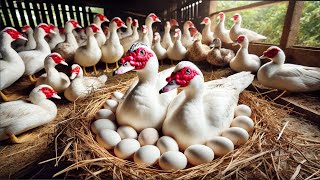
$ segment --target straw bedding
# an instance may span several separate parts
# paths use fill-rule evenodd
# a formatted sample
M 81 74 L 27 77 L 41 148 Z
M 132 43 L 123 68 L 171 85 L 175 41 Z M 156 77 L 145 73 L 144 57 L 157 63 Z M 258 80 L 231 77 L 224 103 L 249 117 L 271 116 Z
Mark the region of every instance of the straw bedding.
M 253 119 L 255 123 L 255 130 L 250 134 L 250 138 L 248 142 L 240 147 L 236 147 L 234 151 L 223 157 L 217 158 L 211 162 L 193 167 L 189 166 L 186 169 L 172 172 L 160 170 L 160 167 L 143 167 L 138 165 L 131 161 L 119 159 L 114 155 L 112 151 L 108 151 L 98 145 L 93 136 L 90 130 L 90 126 L 95 114 L 102 106 L 105 100 L 109 98 L 112 92 L 117 91 L 125 91 L 134 79 L 134 75 L 130 74 L 115 86 L 108 86 L 93 94 L 88 98 L 76 102 L 73 109 L 68 116 L 68 120 L 58 128 L 62 131 L 58 136 L 57 146 L 63 145 L 64 149 L 62 153 L 56 155 L 63 160 L 67 160 L 73 162 L 73 164 L 61 171 L 56 173 L 55 176 L 63 174 L 70 177 L 75 176 L 78 178 L 105 178 L 124 179 L 128 178 L 137 179 L 179 179 L 208 178 L 220 179 L 225 178 L 264 179 L 296 179 L 320 178 L 320 165 L 319 160 L 320 156 L 320 142 L 310 138 L 311 132 L 300 132 L 292 123 L 288 126 L 290 120 L 288 114 L 291 110 L 287 108 L 265 100 L 261 94 L 247 91 L 244 91 L 240 96 L 240 102 L 251 107 L 253 111 Z M 231 71 L 219 70 L 213 71 L 204 71 L 206 81 L 224 76 L 230 75 Z M 74 170 L 77 170 L 77 174 L 73 174 Z
M 131 161 L 123 160 L 116 157 L 112 151 L 108 151 L 98 145 L 90 129 L 90 125 L 96 112 L 101 109 L 105 100 L 109 98 L 112 92 L 116 91 L 120 91 L 124 92 L 135 78 L 135 73 L 128 73 L 114 78 L 110 77 L 105 87 L 96 92 L 91 94 L 88 98 L 78 100 L 74 103 L 64 104 L 62 109 L 59 106 L 59 112 L 57 120 L 53 123 L 36 130 L 49 132 L 46 138 L 42 138 L 41 142 L 33 143 L 38 146 L 45 146 L 41 149 L 49 148 L 48 144 L 54 144 L 54 149 L 45 150 L 55 151 L 55 157 L 49 156 L 41 165 L 50 162 L 60 166 L 66 162 L 71 165 L 60 171 L 55 173 L 55 177 L 79 178 L 124 179 L 198 179 L 202 178 L 219 179 L 292 179 L 307 179 L 320 178 L 320 147 L 319 128 L 307 122 L 296 121 L 297 116 L 293 118 L 289 113 L 293 111 L 288 108 L 266 100 L 262 94 L 253 92 L 245 91 L 241 94 L 239 102 L 248 105 L 253 111 L 253 119 L 255 123 L 255 129 L 250 135 L 249 141 L 240 147 L 236 147 L 234 151 L 223 157 L 216 158 L 211 162 L 193 167 L 189 166 L 186 169 L 172 172 L 160 170 L 159 166 L 151 167 L 143 167 L 138 165 Z M 204 65 L 200 67 L 203 71 L 204 75 L 206 81 L 233 74 L 230 69 L 214 69 L 210 66 Z M 161 69 L 168 68 L 165 64 Z M 49 131 L 53 126 L 55 131 Z M 17 159 L 10 163 L 14 164 Z M 28 157 L 19 157 L 23 159 Z M 19 154 L 19 151 L 14 154 Z

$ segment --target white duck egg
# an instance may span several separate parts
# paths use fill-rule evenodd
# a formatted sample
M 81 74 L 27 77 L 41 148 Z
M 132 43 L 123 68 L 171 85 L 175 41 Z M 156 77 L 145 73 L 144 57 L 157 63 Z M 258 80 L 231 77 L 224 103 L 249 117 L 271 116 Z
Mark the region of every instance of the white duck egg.
M 142 130 L 139 135 L 138 138 L 139 143 L 140 141 L 141 146 L 148 145 L 154 145 L 156 143 L 159 138 L 159 134 L 157 130 L 153 128 L 147 128 L 143 130 Z
M 108 99 L 104 104 L 104 108 L 107 109 L 111 110 L 114 114 L 115 113 L 118 106 L 118 102 L 114 100 L 110 99 Z
M 111 110 L 107 109 L 100 109 L 95 115 L 95 119 L 108 119 L 112 121 L 115 121 L 115 115 Z
M 120 158 L 123 159 L 128 159 L 132 158 L 134 154 L 140 147 L 140 143 L 135 139 L 125 139 L 123 140 L 122 140 L 115 146 L 114 151 L 115 155 Z
M 195 166 L 201 164 L 211 162 L 214 158 L 214 153 L 212 149 L 207 146 L 199 144 L 195 144 L 188 147 L 184 152 L 185 156 L 186 156 L 189 163 Z
M 240 116 L 246 116 L 250 117 L 252 112 L 250 107 L 246 105 L 242 104 L 241 104 L 236 107 L 234 113 L 235 111 L 235 117 Z
M 114 122 L 108 119 L 99 119 L 95 121 L 91 124 L 91 129 L 94 134 L 98 134 L 98 132 L 102 129 L 108 129 L 113 130 L 115 131 L 117 127 L 116 126 Z
M 121 138 L 117 132 L 109 129 L 103 129 L 97 134 L 96 139 L 97 141 L 100 145 L 108 150 L 109 150 L 115 147 L 121 140 Z
M 111 99 L 119 102 L 120 98 L 121 100 L 124 95 L 123 93 L 117 91 L 115 92 L 111 95 Z
M 179 148 L 177 142 L 172 138 L 168 136 L 163 136 L 158 139 L 157 144 L 156 144 L 159 149 L 161 153 L 162 154 L 168 151 L 179 151 Z
M 129 126 L 122 126 L 118 128 L 117 131 L 121 138 L 122 139 L 129 139 L 127 138 L 133 139 L 137 139 L 137 135 L 138 137 L 136 130 L 133 128 Z
M 141 147 L 134 155 L 134 162 L 141 165 L 146 166 L 151 166 L 157 163 L 160 156 L 160 151 L 156 146 L 152 145 L 148 145 Z
M 187 160 L 186 156 L 182 153 L 178 151 L 168 151 L 161 155 L 160 160 L 159 158 L 159 163 L 160 167 L 164 170 L 177 170 L 184 169 L 187 165 Z
M 215 156 L 223 156 L 234 150 L 234 146 L 233 142 L 229 139 L 225 137 L 219 136 L 217 136 L 212 138 L 206 142 L 206 145 L 213 150 Z
M 247 131 L 239 127 L 232 127 L 223 131 L 221 135 L 229 139 L 233 142 L 234 145 L 241 145 L 245 143 L 249 139 L 249 135 Z
M 247 116 L 237 116 L 236 119 L 235 117 L 231 123 L 231 127 L 239 127 L 244 129 L 249 132 L 252 130 L 253 130 L 254 124 L 253 120 L 249 117 Z

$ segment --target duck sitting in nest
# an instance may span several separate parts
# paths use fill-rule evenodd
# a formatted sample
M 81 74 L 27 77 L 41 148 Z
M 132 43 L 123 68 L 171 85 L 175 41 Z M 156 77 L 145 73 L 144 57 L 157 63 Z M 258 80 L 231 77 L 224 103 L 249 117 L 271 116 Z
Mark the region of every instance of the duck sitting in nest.
M 210 46 L 211 50 L 209 52 L 207 56 L 207 61 L 211 64 L 217 66 L 224 66 L 228 65 L 231 60 L 235 55 L 235 54 L 232 50 L 223 48 L 221 48 L 221 41 L 219 38 L 215 38 L 212 42 Z
M 202 39 L 202 36 L 200 32 L 197 32 L 194 36 L 194 40 L 193 44 L 189 47 L 187 52 L 186 54 L 186 58 L 191 61 L 203 61 L 207 59 L 208 51 L 209 53 L 210 49 L 209 46 L 206 45 L 201 43 Z

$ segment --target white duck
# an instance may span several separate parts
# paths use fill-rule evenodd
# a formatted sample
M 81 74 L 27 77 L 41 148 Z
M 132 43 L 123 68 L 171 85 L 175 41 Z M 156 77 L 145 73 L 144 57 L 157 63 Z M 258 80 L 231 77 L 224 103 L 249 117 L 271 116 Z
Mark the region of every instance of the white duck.
M 44 63 L 44 67 L 46 71 L 46 73 L 42 74 L 38 79 L 36 83 L 36 86 L 43 84 L 45 84 L 50 85 L 53 89 L 59 93 L 63 92 L 70 84 L 70 81 L 68 77 L 65 73 L 61 72 L 60 72 L 56 69 L 55 68 L 56 65 L 60 64 L 68 66 L 68 65 L 64 60 L 64 59 L 60 54 L 56 53 L 51 53 L 53 54 L 48 55 L 45 60 Z
M 149 39 L 148 32 L 149 34 L 148 27 L 145 25 L 143 25 L 142 28 L 142 37 L 140 42 L 141 42 L 145 44 L 149 47 L 151 47 L 152 41 L 149 41 Z
M 132 35 L 126 37 L 120 40 L 120 42 L 124 49 L 124 53 L 125 53 L 129 50 L 133 43 L 139 40 L 139 35 L 138 30 L 139 24 L 137 19 L 134 19 L 133 24 L 132 22 L 133 31 Z
M 89 67 L 93 65 L 95 74 L 99 74 L 98 73 L 96 69 L 96 64 L 100 61 L 102 54 L 102 53 L 96 38 L 93 36 L 97 33 L 101 31 L 100 30 L 99 28 L 96 24 L 92 24 L 85 29 L 88 38 L 87 43 L 86 45 L 79 47 L 76 51 L 74 58 L 74 62 L 79 64 L 83 67 L 84 73 L 86 76 L 87 74 L 85 68 L 85 67 Z
M 174 44 L 167 49 L 167 55 L 170 60 L 173 65 L 173 61 L 171 60 L 178 61 L 183 60 L 185 58 L 187 51 L 187 49 L 182 45 L 181 38 L 181 30 L 177 28 L 176 30 L 175 28 L 175 32 L 174 36 L 175 40 L 174 39 Z
M 77 64 L 73 64 L 71 68 L 71 74 L 70 79 L 72 80 L 71 84 L 64 92 L 64 96 L 70 101 L 75 101 L 76 99 L 88 96 L 90 93 L 104 86 L 106 81 L 107 81 L 107 75 L 102 75 L 98 77 L 84 77 L 82 68 Z
M 164 28 L 165 31 L 161 42 L 161 46 L 166 49 L 173 44 L 170 32 L 172 26 L 179 26 L 177 21 L 175 19 L 171 19 L 169 23 L 169 21 L 166 21 L 166 24 Z
M 261 63 L 261 62 L 258 56 L 253 54 L 249 54 L 248 51 L 249 42 L 246 36 L 244 35 L 240 35 L 236 40 L 235 46 L 236 44 L 240 44 L 240 48 L 237 52 L 234 58 L 231 59 L 230 64 L 231 69 L 238 72 L 242 71 L 246 71 L 257 72 L 260 67 Z
M 58 53 L 68 62 L 68 61 L 73 60 L 75 52 L 78 47 L 78 44 L 76 39 L 73 33 L 71 32 L 76 28 L 81 28 L 77 21 L 73 20 L 70 20 L 65 23 L 65 41 L 58 44 L 56 46 L 53 50 L 53 52 L 57 52 Z
M 54 98 L 60 99 L 60 98 L 50 85 L 41 85 L 34 88 L 31 92 L 28 99 L 30 103 L 26 101 L 22 100 L 8 102 L 0 104 L 0 116 L 2 117 L 0 120 L 0 141 L 11 138 L 9 139 L 14 143 L 22 143 L 28 140 L 27 137 L 23 137 L 19 138 L 15 136 L 31 129 L 35 128 L 48 123 L 54 120 L 57 114 L 57 107 L 54 102 L 46 99 L 53 97 Z
M 214 36 L 220 39 L 222 42 L 227 43 L 232 43 L 234 42 L 230 39 L 229 34 L 230 30 L 227 30 L 225 27 L 225 14 L 222 12 L 219 13 L 217 19 L 218 17 L 219 21 L 214 30 Z
M 270 58 L 272 61 L 265 64 L 259 69 L 257 76 L 259 82 L 265 86 L 293 92 L 304 92 L 315 91 L 320 90 L 320 67 L 309 67 L 300 65 L 285 63 L 285 54 L 280 48 L 275 46 L 271 46 L 266 50 L 260 58 Z
M 132 126 L 135 130 L 140 131 L 146 128 L 151 128 L 149 127 L 160 129 L 167 112 L 167 107 L 172 99 L 176 96 L 176 90 L 168 94 L 159 94 L 159 89 L 166 84 L 165 77 L 169 76 L 173 69 L 168 69 L 158 73 L 159 64 L 156 55 L 151 49 L 151 48 L 141 43 L 137 42 L 132 45 L 132 46 L 125 56 L 121 59 L 122 65 L 114 73 L 114 75 L 123 74 L 132 70 L 136 71 L 138 76 L 138 82 L 136 82 L 131 86 L 122 99 L 116 111 L 116 118 L 119 125 L 127 125 Z
M 35 29 L 34 36 L 37 44 L 35 49 L 33 50 L 19 52 L 20 57 L 23 59 L 25 66 L 25 70 L 24 75 L 28 75 L 28 76 L 32 83 L 36 81 L 36 79 L 33 75 L 38 72 L 42 69 L 44 68 L 44 61 L 45 59 L 51 52 L 50 48 L 47 42 L 44 38 L 47 34 L 56 32 L 52 31 L 48 25 L 44 23 L 40 23 Z
M 195 28 L 194 24 L 190 21 L 186 21 L 183 26 L 183 32 L 181 40 L 182 44 L 185 48 L 187 48 L 193 44 L 193 42 L 189 29 L 191 28 Z
M 120 40 L 118 35 L 117 33 L 117 29 L 122 27 L 126 28 L 126 26 L 124 22 L 118 17 L 114 17 L 109 24 L 110 37 L 109 38 L 106 42 L 101 48 L 102 53 L 102 57 L 101 61 L 105 63 L 106 63 L 106 71 L 109 72 L 110 72 L 109 67 L 108 69 L 108 64 L 112 63 L 116 63 L 116 67 L 118 68 L 118 61 L 122 56 L 124 54 L 124 50 L 122 45 L 120 44 Z
M 24 33 L 26 33 L 27 37 L 27 39 L 28 39 L 24 45 L 17 48 L 16 51 L 19 52 L 29 50 L 35 49 L 36 47 L 36 43 L 35 39 L 33 35 L 34 31 L 33 30 L 29 25 L 25 25 L 22 29 L 23 34 Z
M 85 28 L 77 28 L 74 30 L 72 31 L 75 32 L 74 34 L 78 44 L 78 46 L 82 46 L 86 45 L 87 41 L 87 36 L 85 32 Z
M 185 149 L 191 145 L 196 144 L 203 144 L 209 139 L 220 134 L 225 128 L 229 128 L 234 115 L 234 110 L 238 103 L 239 95 L 246 87 L 250 85 L 254 78 L 254 75 L 250 74 L 250 72 L 244 72 L 238 73 L 223 79 L 204 82 L 203 74 L 201 72 L 199 68 L 192 63 L 187 61 L 181 61 L 175 68 L 173 73 L 167 78 L 168 84 L 161 89 L 160 93 L 165 93 L 180 87 L 184 88 L 170 104 L 168 108 L 168 112 L 162 128 L 164 135 L 171 136 L 178 142 L 180 149 Z
M 2 98 L 5 101 L 9 101 L 14 99 L 12 99 L 7 97 L 2 91 L 3 90 L 11 85 L 20 78 L 23 74 L 25 70 L 25 66 L 23 62 L 21 57 L 18 54 L 11 46 L 11 42 L 12 42 L 19 38 L 20 39 L 27 40 L 22 34 L 15 29 L 10 27 L 7 27 L 1 31 L 0 34 L 0 52 L 2 55 L 2 59 L 0 59 L 0 94 Z
M 59 29 L 59 33 L 60 37 L 64 40 L 62 41 L 65 41 L 65 31 L 63 27 L 60 27 Z
M 150 44 L 152 44 L 153 40 L 153 33 L 152 24 L 156 22 L 161 22 L 161 21 L 158 16 L 153 13 L 151 13 L 146 17 L 145 22 L 145 26 L 146 24 L 148 32 L 148 36 Z M 150 45 L 149 47 L 151 47 Z
M 268 38 L 255 32 L 244 28 L 241 28 L 242 17 L 241 16 L 239 13 L 235 13 L 237 14 L 234 14 L 231 20 L 235 21 L 234 22 L 234 23 L 230 30 L 229 35 L 231 39 L 231 40 L 235 41 L 238 37 L 238 36 L 243 35 L 247 36 L 249 42 L 253 42 L 263 40 Z
M 95 35 L 94 35 L 96 39 L 99 46 L 100 48 L 104 43 L 105 45 L 105 43 L 107 39 L 104 33 L 101 28 L 101 24 L 104 22 L 109 22 L 109 21 L 105 15 L 101 14 L 97 14 L 94 19 L 94 24 L 98 26 L 99 30 Z
M 200 24 L 204 24 L 205 26 L 202 31 L 202 41 L 201 41 L 203 44 L 210 45 L 212 42 L 214 38 L 214 34 L 211 30 L 211 21 L 209 17 L 205 17 Z
M 50 47 L 51 50 L 53 50 L 57 44 L 63 42 L 64 40 L 60 34 L 60 30 L 55 26 L 53 24 L 49 24 L 50 28 L 56 33 L 52 33 L 51 35 L 51 33 L 47 36 L 49 36 L 49 40 L 48 43 Z
M 160 34 L 157 31 L 154 35 L 154 42 L 155 42 L 153 46 L 152 45 L 152 49 L 156 55 L 159 61 L 160 60 L 162 63 L 160 64 L 163 64 L 163 60 L 167 58 L 167 50 L 161 46 L 160 42 L 161 38 Z
M 133 21 L 131 17 L 127 17 L 126 21 L 126 25 L 127 27 L 126 31 L 122 33 L 122 39 L 132 35 L 133 34 L 133 30 L 132 27 Z

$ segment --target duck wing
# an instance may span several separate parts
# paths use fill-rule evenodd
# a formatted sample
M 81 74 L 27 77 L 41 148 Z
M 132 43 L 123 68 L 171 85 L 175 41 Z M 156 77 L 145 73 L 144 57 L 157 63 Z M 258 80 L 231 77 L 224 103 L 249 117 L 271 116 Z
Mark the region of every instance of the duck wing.
M 4 103 L 0 105 L 0 114 L 1 118 L 0 123 L 0 128 L 3 128 L 12 124 L 13 123 L 20 123 L 22 124 L 29 123 L 24 120 L 27 119 L 39 119 L 39 117 L 46 117 L 48 113 L 42 108 L 36 105 L 27 102 L 22 100 L 18 100 L 20 101 L 16 101 Z
M 306 85 L 310 85 L 320 84 L 320 68 L 314 67 L 310 67 L 292 64 L 283 64 L 280 71 L 276 72 L 275 76 L 280 76 L 280 77 L 296 79 L 298 83 L 299 81 L 302 83 Z

